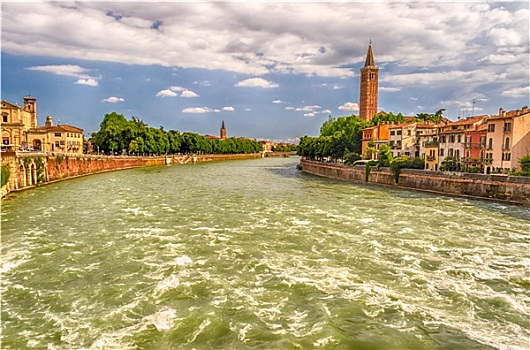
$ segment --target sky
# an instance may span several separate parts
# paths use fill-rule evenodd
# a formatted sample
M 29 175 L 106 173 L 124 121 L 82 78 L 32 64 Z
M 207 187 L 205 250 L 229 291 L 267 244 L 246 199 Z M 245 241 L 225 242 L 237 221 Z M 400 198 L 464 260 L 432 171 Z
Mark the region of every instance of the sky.
M 229 137 L 235 136 L 294 142 L 303 135 L 317 136 L 321 125 L 327 118 L 358 114 L 359 78 L 370 40 L 379 72 L 379 110 L 407 115 L 433 113 L 444 107 L 444 116 L 452 120 L 469 116 L 497 114 L 500 107 L 507 111 L 529 105 L 529 2 L 368 1 L 312 2 L 178 2 L 174 1 L 114 2 L 89 1 L 71 2 L 24 2 L 2 1 L 1 64 L 1 98 L 20 105 L 28 94 L 37 98 L 38 125 L 43 125 L 47 114 L 59 122 L 83 128 L 87 137 L 97 130 L 106 113 L 117 112 L 129 119 L 136 116 L 152 127 L 217 135 L 224 119 Z

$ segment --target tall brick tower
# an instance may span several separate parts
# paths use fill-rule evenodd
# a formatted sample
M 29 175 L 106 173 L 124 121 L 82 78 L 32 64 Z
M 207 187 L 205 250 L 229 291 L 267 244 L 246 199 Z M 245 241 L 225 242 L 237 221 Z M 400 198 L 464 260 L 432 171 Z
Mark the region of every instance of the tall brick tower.
M 359 116 L 364 120 L 368 121 L 372 119 L 377 112 L 378 98 L 378 74 L 379 68 L 375 66 L 371 41 L 370 42 L 364 67 L 360 69 L 360 96 L 359 101 L 360 109 Z
M 226 130 L 224 122 L 224 121 L 223 119 L 222 124 L 220 131 L 220 139 L 222 140 L 226 139 Z
M 29 96 L 23 98 L 24 102 L 24 110 L 25 110 L 30 113 L 31 117 L 30 124 L 32 129 L 37 127 L 37 119 L 36 102 L 36 98 L 35 98 L 30 95 L 27 95 Z

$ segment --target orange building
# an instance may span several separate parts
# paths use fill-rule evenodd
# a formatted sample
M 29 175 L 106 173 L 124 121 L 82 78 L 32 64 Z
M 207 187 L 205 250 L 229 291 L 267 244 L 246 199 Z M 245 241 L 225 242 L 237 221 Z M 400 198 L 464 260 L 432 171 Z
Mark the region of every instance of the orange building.
M 368 151 L 370 148 L 369 143 L 372 142 L 374 143 L 375 151 L 377 152 L 371 152 L 370 159 L 376 159 L 376 154 L 379 150 L 382 144 L 389 144 L 389 132 L 390 124 L 379 124 L 372 127 L 366 128 L 362 130 L 362 154 L 364 158 L 368 157 Z

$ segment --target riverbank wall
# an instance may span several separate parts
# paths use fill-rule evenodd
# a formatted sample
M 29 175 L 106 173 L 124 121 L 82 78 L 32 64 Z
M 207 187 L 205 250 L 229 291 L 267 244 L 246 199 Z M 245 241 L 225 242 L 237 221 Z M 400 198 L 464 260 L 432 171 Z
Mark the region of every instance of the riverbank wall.
M 187 155 L 172 155 L 143 157 L 139 156 L 117 156 L 62 154 L 53 154 L 22 152 L 1 152 L 1 166 L 6 170 L 2 172 L 3 176 L 7 176 L 7 182 L 1 189 L 1 198 L 5 197 L 9 193 L 28 189 L 38 186 L 69 179 L 105 172 L 141 167 L 204 162 L 261 158 L 265 156 L 263 153 L 241 154 Z
M 368 183 L 443 194 L 448 195 L 489 199 L 521 204 L 530 205 L 530 178 L 499 175 L 493 175 L 458 173 L 449 173 L 408 169 L 402 169 L 396 185 L 393 173 L 389 168 L 381 168 L 371 167 L 366 180 L 365 173 L 365 166 L 346 166 L 341 164 L 311 161 L 302 159 L 300 165 L 302 170 L 307 173 L 328 178 L 359 183 Z

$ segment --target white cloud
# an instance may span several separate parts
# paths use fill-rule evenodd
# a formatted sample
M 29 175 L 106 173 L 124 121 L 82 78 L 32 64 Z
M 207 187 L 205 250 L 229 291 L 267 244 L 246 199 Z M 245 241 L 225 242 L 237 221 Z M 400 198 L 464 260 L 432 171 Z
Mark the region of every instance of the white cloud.
M 192 91 L 186 89 L 181 93 L 180 97 L 191 98 L 195 97 L 199 97 L 199 95 Z
M 115 103 L 120 102 L 124 102 L 125 100 L 123 98 L 117 97 L 112 96 L 112 97 L 107 98 L 102 100 L 102 102 Z
M 359 111 L 359 105 L 356 103 L 351 102 L 347 102 L 337 108 L 340 110 L 355 111 Z
M 230 106 L 226 106 L 221 109 L 224 111 L 228 111 L 232 112 L 235 111 L 234 107 Z
M 212 109 L 208 107 L 189 107 L 191 108 L 186 108 L 181 111 L 184 113 L 189 113 L 200 114 L 213 112 L 214 113 L 220 112 L 220 110 L 216 109 Z
M 295 110 L 295 107 L 291 106 L 288 106 L 283 109 L 287 110 Z
M 234 86 L 239 87 L 251 87 L 270 88 L 277 88 L 279 85 L 273 82 L 260 78 L 251 78 L 239 82 Z
M 400 88 L 392 87 L 379 87 L 378 90 L 384 92 L 396 92 L 401 90 Z
M 504 96 L 513 97 L 526 97 L 530 96 L 530 86 L 526 86 L 526 87 L 513 88 L 502 92 L 503 97 Z
M 181 92 L 186 90 L 188 90 L 184 88 L 179 86 L 171 86 L 170 85 L 169 90 L 176 92 Z
M 79 85 L 98 86 L 98 82 L 97 80 L 101 77 L 96 77 L 86 74 L 92 70 L 76 65 L 48 65 L 46 66 L 36 66 L 25 68 L 28 70 L 38 71 L 50 73 L 58 75 L 73 77 L 79 79 L 74 83 Z
M 75 84 L 82 85 L 94 86 L 98 86 L 98 81 L 92 78 L 87 78 L 89 79 L 80 79 L 75 82 Z
M 315 112 L 316 109 L 321 109 L 321 106 L 315 105 L 308 105 L 310 106 L 305 106 L 296 108 L 295 110 L 298 111 L 311 112 Z
M 306 113 L 302 116 L 307 117 L 314 117 L 315 115 L 315 113 L 311 113 L 313 112 L 309 113 Z
M 156 97 L 173 97 L 177 96 L 177 93 L 176 93 L 170 89 L 160 90 L 156 95 Z
M 280 104 L 285 103 L 281 100 L 280 99 L 272 101 L 273 104 Z

